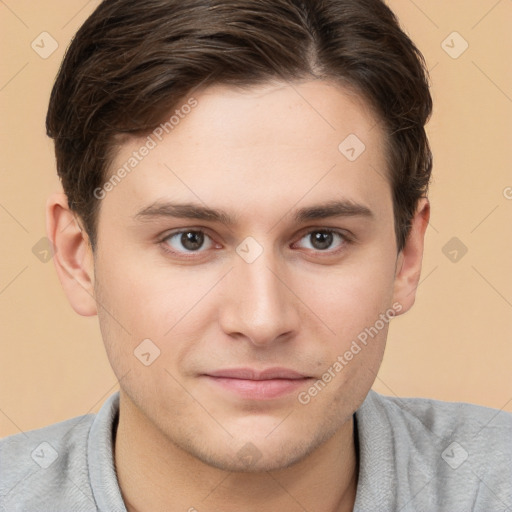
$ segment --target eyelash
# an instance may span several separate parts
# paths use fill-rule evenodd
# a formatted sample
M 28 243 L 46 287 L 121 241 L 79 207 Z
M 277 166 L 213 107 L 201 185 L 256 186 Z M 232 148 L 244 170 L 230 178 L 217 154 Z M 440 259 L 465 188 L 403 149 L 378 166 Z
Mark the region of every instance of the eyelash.
M 183 252 L 172 250 L 166 242 L 173 237 L 177 235 L 181 235 L 185 233 L 202 233 L 211 240 L 214 245 L 217 243 L 212 238 L 204 229 L 196 228 L 187 228 L 168 233 L 162 238 L 158 242 L 164 252 L 176 256 L 186 259 L 197 259 L 196 253 L 197 255 L 208 251 L 207 250 L 191 251 L 185 251 Z M 308 252 L 312 251 L 318 254 L 324 254 L 328 256 L 336 255 L 344 250 L 346 245 L 352 244 L 354 241 L 353 237 L 346 232 L 328 228 L 314 228 L 301 235 L 299 241 L 314 233 L 334 234 L 341 238 L 341 247 L 335 250 L 330 251 L 328 250 L 320 250 L 308 249 Z

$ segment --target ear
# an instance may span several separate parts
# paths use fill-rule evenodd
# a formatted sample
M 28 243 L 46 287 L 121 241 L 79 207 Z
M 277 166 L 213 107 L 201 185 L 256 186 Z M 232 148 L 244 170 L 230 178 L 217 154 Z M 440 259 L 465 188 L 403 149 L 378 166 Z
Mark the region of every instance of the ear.
M 411 222 L 411 228 L 404 247 L 398 255 L 395 276 L 393 300 L 400 303 L 403 307 L 399 314 L 403 314 L 411 308 L 415 301 L 416 291 L 420 278 L 424 245 L 424 239 L 425 233 L 430 217 L 430 205 L 427 198 L 422 198 L 418 204 L 416 212 Z
M 80 225 L 76 216 L 69 208 L 66 194 L 57 191 L 48 198 L 46 206 L 46 223 L 47 235 L 54 247 L 54 254 L 53 258 L 57 273 L 65 293 L 73 309 L 82 316 L 92 316 L 97 314 L 96 302 L 94 296 L 94 261 L 88 235 Z

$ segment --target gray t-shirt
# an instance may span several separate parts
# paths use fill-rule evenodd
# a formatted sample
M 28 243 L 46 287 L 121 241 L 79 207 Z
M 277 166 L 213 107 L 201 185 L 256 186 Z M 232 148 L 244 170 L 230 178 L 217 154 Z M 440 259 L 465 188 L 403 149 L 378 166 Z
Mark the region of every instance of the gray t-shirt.
M 463 403 L 452 403 L 420 398 L 398 398 L 381 395 L 371 390 L 355 415 L 360 459 L 360 470 L 354 510 L 358 512 L 487 512 L 512 511 L 512 414 L 494 409 Z M 113 437 L 118 416 L 119 392 L 108 398 L 97 415 L 89 414 L 39 429 L 10 436 L 0 441 L 0 512 L 126 512 L 116 476 L 113 458 Z

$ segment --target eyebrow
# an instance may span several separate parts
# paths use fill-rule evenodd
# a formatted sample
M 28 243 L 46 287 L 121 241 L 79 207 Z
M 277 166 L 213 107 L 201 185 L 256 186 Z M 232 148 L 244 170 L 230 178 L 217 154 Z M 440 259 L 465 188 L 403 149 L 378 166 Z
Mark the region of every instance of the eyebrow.
M 238 216 L 233 216 L 221 209 L 214 209 L 195 203 L 177 203 L 157 201 L 139 211 L 132 217 L 138 221 L 144 221 L 162 217 L 187 218 L 221 223 L 230 226 L 236 224 Z M 365 217 L 371 219 L 375 217 L 373 212 L 366 206 L 347 200 L 338 200 L 302 208 L 296 211 L 293 217 L 295 222 L 300 223 L 307 221 L 324 219 L 332 217 Z

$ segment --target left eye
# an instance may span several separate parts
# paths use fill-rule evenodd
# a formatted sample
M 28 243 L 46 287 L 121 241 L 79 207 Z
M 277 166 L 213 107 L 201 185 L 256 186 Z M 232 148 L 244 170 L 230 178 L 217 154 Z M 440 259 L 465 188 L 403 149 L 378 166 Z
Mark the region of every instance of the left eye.
M 185 248 L 186 252 L 199 252 L 199 249 L 203 248 L 206 239 L 210 240 L 208 241 L 206 249 L 207 249 L 214 244 L 208 235 L 201 231 L 191 230 L 183 231 L 172 234 L 165 238 L 164 242 L 171 246 L 175 250 L 178 252 L 183 252 L 181 248 Z
M 310 232 L 300 240 L 308 240 L 311 246 L 306 248 L 320 251 L 324 251 L 329 249 L 336 237 L 341 240 L 340 247 L 347 240 L 342 234 L 335 231 L 327 230 L 316 230 Z

